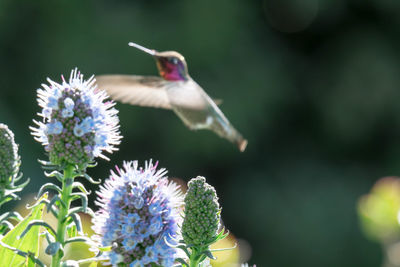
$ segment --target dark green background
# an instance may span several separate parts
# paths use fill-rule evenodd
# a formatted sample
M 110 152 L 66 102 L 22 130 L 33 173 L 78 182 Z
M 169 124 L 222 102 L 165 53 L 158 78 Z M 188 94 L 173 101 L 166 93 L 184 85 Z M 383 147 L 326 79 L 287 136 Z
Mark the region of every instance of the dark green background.
M 367 192 L 379 177 L 400 174 L 400 74 L 400 2 L 385 0 L 278 0 L 252 1 L 248 0 L 142 1 L 88 1 L 0 0 L 0 121 L 8 124 L 15 133 L 23 162 L 22 171 L 33 180 L 24 193 L 36 191 L 46 180 L 36 159 L 44 157 L 43 149 L 30 135 L 28 127 L 37 116 L 36 90 L 47 77 L 59 81 L 61 74 L 69 75 L 71 69 L 78 66 L 85 75 L 110 73 L 157 74 L 152 57 L 127 46 L 129 40 L 159 50 L 176 50 L 185 55 L 191 76 L 213 97 L 223 99 L 222 111 L 250 142 L 245 153 L 238 152 L 235 146 L 207 131 L 190 132 L 171 111 L 119 105 L 123 141 L 119 151 L 111 155 L 111 162 L 99 161 L 99 166 L 88 171 L 96 178 L 107 178 L 110 168 L 124 160 L 145 160 L 153 158 L 169 169 L 169 176 L 187 179 L 203 174 L 217 190 L 223 209 L 222 213 L 225 224 L 237 237 L 248 240 L 254 250 L 250 262 L 265 266 L 379 266 L 383 257 L 379 245 L 367 240 L 360 231 L 355 207 L 359 197 Z

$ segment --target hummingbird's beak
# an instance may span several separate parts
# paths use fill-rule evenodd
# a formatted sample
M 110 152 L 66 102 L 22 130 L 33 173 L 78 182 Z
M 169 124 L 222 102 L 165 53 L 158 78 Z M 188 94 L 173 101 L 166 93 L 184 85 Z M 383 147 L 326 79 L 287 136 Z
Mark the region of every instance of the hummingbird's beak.
M 152 50 L 144 47 L 135 43 L 131 42 L 129 42 L 128 45 L 132 47 L 134 47 L 138 49 L 143 51 L 144 52 L 149 54 L 153 56 L 155 56 L 156 52 L 155 50 Z

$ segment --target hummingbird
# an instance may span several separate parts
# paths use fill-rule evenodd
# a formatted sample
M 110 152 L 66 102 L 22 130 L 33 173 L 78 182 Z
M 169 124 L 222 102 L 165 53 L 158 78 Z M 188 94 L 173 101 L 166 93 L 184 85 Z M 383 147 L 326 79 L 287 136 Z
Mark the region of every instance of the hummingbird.
M 175 51 L 166 51 L 160 52 L 153 49 L 149 49 L 130 41 L 129 46 L 134 47 L 152 56 L 156 62 L 160 77 L 156 76 L 124 75 L 102 75 L 96 76 L 97 83 L 99 90 L 105 90 L 110 96 L 114 100 L 135 105 L 173 110 L 188 128 L 192 130 L 207 129 L 237 145 L 240 151 L 243 152 L 247 145 L 247 141 L 231 124 L 219 108 L 216 103 L 189 75 L 187 64 L 183 56 L 179 53 Z

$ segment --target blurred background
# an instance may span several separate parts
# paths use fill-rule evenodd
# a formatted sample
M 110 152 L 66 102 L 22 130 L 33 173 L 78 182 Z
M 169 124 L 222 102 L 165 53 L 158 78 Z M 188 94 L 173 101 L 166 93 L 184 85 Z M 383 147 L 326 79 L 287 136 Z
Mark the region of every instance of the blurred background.
M 124 160 L 160 160 L 160 166 L 169 169 L 169 176 L 187 180 L 201 174 L 216 188 L 220 200 L 224 224 L 247 250 L 241 256 L 244 260 L 263 266 L 379 266 L 383 260 L 381 246 L 363 235 L 357 215 L 357 202 L 381 176 L 400 175 L 400 51 L 400 2 L 383 0 L 247 0 L 142 1 L 124 0 L 116 1 L 90 0 L 84 1 L 0 0 L 0 122 L 8 124 L 20 146 L 23 172 L 32 179 L 24 192 L 26 201 L 33 203 L 31 196 L 46 180 L 36 158 L 45 159 L 44 150 L 31 136 L 28 127 L 37 116 L 36 90 L 48 77 L 59 82 L 61 73 L 68 76 L 72 68 L 77 67 L 88 77 L 93 74 L 158 74 L 152 57 L 126 45 L 131 41 L 159 50 L 177 50 L 185 56 L 191 76 L 213 97 L 223 99 L 222 110 L 231 122 L 249 141 L 247 150 L 241 154 L 235 146 L 208 131 L 190 132 L 173 112 L 118 104 L 123 140 L 119 151 L 111 155 L 111 162 L 100 160 L 98 167 L 88 170 L 92 177 L 103 180 L 108 177 L 110 169 Z M 95 194 L 91 193 L 91 201 L 93 208 Z

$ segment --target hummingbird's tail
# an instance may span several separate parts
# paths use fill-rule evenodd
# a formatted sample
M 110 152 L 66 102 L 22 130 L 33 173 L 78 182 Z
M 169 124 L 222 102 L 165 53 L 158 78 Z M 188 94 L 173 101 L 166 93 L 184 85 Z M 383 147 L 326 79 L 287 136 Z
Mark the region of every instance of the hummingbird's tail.
M 236 139 L 236 143 L 240 151 L 240 152 L 244 152 L 247 146 L 248 142 L 248 141 L 241 136 L 240 136 Z
M 207 125 L 209 129 L 213 130 L 213 131 L 221 137 L 226 139 L 233 143 L 234 144 L 236 144 L 240 151 L 240 152 L 244 152 L 247 146 L 248 142 L 246 139 L 244 139 L 240 132 L 235 129 L 229 122 L 222 113 L 223 112 L 219 112 L 216 117 L 212 120 L 210 125 Z M 219 110 L 216 106 L 215 108 Z

